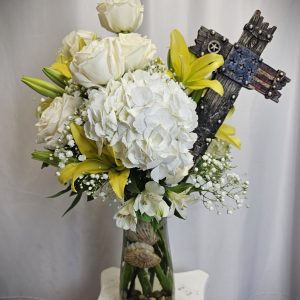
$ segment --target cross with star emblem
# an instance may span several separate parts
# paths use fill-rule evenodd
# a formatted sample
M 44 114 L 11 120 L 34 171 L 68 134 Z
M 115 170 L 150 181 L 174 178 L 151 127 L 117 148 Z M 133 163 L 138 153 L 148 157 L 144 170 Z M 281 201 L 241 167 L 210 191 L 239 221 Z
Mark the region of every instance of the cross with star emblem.
M 209 89 L 201 100 L 197 108 L 198 118 L 198 128 L 194 131 L 198 134 L 198 139 L 194 145 L 193 152 L 195 160 L 198 160 L 205 152 L 208 146 L 208 139 L 213 139 L 217 131 L 225 119 L 237 98 L 241 89 L 245 88 L 259 92 L 267 99 L 278 102 L 281 95 L 280 91 L 290 80 L 283 71 L 274 69 L 270 66 L 264 63 L 260 56 L 268 43 L 272 40 L 276 27 L 269 27 L 269 23 L 263 22 L 264 18 L 261 16 L 261 12 L 257 10 L 248 23 L 244 26 L 244 30 L 238 42 L 234 45 L 229 42 L 227 38 L 216 32 L 202 26 L 198 32 L 198 36 L 195 41 L 196 45 L 189 47 L 190 51 L 198 57 L 208 53 L 218 53 L 222 55 L 225 61 L 223 66 L 218 70 L 214 76 L 224 87 L 224 95 L 222 96 Z

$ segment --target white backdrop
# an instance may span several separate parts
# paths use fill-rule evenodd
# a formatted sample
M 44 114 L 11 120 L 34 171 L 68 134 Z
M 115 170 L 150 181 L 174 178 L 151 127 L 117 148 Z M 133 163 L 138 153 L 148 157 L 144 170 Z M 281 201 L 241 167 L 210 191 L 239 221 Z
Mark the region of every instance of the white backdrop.
M 249 198 L 252 208 L 243 210 L 232 216 L 218 216 L 205 210 L 200 204 L 192 207 L 187 221 L 170 220 L 170 235 L 175 271 L 181 271 L 199 268 L 208 272 L 210 276 L 206 300 L 300 300 L 300 212 L 299 185 L 300 165 L 298 152 L 300 148 L 299 129 L 299 62 L 300 0 L 160 0 L 145 0 L 145 20 L 140 32 L 152 38 L 160 50 L 160 55 L 165 58 L 169 41 L 169 32 L 174 28 L 179 28 L 191 45 L 201 24 L 224 34 L 233 41 L 238 40 L 243 26 L 257 8 L 261 9 L 268 22 L 279 26 L 272 42 L 263 53 L 266 62 L 273 66 L 285 70 L 293 80 L 284 91 L 280 104 L 271 103 L 257 93 L 243 90 L 237 102 L 237 109 L 231 123 L 237 127 L 238 133 L 243 142 L 243 150 L 234 152 L 240 173 L 247 175 L 251 183 Z M 40 170 L 40 163 L 30 160 L 30 154 L 35 146 L 34 110 L 38 96 L 20 83 L 20 75 L 41 76 L 41 67 L 51 63 L 64 35 L 74 29 L 87 29 L 96 31 L 103 35 L 108 35 L 99 25 L 95 9 L 97 0 L 0 0 L 0 89 L 1 93 L 0 126 L 0 297 L 29 296 L 46 300 L 95 300 L 99 291 L 99 277 L 101 270 L 109 266 L 119 264 L 121 244 L 121 231 L 116 228 L 112 219 L 115 209 L 97 201 L 89 203 L 83 201 L 69 214 L 61 219 L 62 214 L 71 201 L 67 197 L 50 200 L 43 197 L 61 189 L 52 170 Z

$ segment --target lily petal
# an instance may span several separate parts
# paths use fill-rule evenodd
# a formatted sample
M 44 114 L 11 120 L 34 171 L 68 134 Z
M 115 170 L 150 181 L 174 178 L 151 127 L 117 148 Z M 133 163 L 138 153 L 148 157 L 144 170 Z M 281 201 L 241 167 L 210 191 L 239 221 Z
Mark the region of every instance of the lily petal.
M 123 199 L 124 197 L 124 191 L 130 172 L 128 169 L 125 169 L 121 171 L 110 170 L 108 173 L 109 179 L 109 181 L 113 190 L 117 196 L 118 198 Z
M 95 142 L 87 138 L 85 135 L 83 127 L 80 126 L 74 123 L 70 123 L 71 132 L 72 134 L 76 144 L 78 147 L 81 153 L 83 154 L 88 158 L 97 158 L 98 156 L 98 150 L 97 146 Z

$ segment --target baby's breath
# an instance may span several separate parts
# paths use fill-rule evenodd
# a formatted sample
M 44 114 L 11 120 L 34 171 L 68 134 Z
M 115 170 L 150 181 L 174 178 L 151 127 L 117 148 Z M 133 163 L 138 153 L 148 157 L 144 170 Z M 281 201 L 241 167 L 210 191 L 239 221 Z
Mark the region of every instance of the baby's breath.
M 230 154 L 228 144 L 220 141 L 214 141 L 213 147 L 209 149 L 192 171 L 188 181 L 193 184 L 193 191 L 199 192 L 200 198 L 206 208 L 211 211 L 216 211 L 219 215 L 224 208 L 228 214 L 232 214 L 237 210 L 245 206 L 246 195 L 249 184 L 250 183 L 240 178 L 240 176 L 232 172 L 235 167 L 232 163 L 232 157 Z M 219 146 L 215 144 L 219 142 Z

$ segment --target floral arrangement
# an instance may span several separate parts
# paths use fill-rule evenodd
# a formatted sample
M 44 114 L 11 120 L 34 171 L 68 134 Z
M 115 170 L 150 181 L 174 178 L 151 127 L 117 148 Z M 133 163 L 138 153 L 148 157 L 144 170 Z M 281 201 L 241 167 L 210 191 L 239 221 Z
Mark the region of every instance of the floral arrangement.
M 42 167 L 54 166 L 59 182 L 66 187 L 53 197 L 69 192 L 74 199 L 65 213 L 71 210 L 85 194 L 88 201 L 101 198 L 108 201 L 118 201 L 119 205 L 115 218 L 117 226 L 133 234 L 140 235 L 138 224 L 144 222 L 153 236 L 163 219 L 172 215 L 185 219 L 188 205 L 197 202 L 203 203 L 204 207 L 219 214 L 224 210 L 229 214 L 244 206 L 248 183 L 232 172 L 234 167 L 230 153 L 231 145 L 240 148 L 240 141 L 235 136 L 235 129 L 226 123 L 222 125 L 213 140 L 208 140 L 209 148 L 200 160 L 194 160 L 191 150 L 198 136 L 193 132 L 198 124 L 197 105 L 201 105 L 202 96 L 207 89 L 213 89 L 216 93 L 223 94 L 223 86 L 213 78 L 214 71 L 221 67 L 224 62 L 222 55 L 211 53 L 198 58 L 190 52 L 182 35 L 178 30 L 172 31 L 167 63 L 157 56 L 156 47 L 150 39 L 134 32 L 141 25 L 143 18 L 143 7 L 139 0 L 103 0 L 97 8 L 101 25 L 115 35 L 101 38 L 96 33 L 83 30 L 70 32 L 63 40 L 55 62 L 42 70 L 52 82 L 24 76 L 22 81 L 43 96 L 37 106 L 37 144 L 43 144 L 44 150 L 34 150 L 32 158 L 42 162 Z M 146 243 L 135 235 L 134 244 L 132 238 L 127 253 L 143 248 L 147 252 L 153 252 L 152 243 Z M 167 291 L 166 275 L 156 268 L 157 277 Z M 145 294 L 149 295 L 149 285 L 143 283 L 143 274 L 138 273 Z M 128 280 L 123 281 L 128 296 Z M 146 264 L 147 269 L 155 266 Z M 160 251 L 164 253 L 163 246 Z

